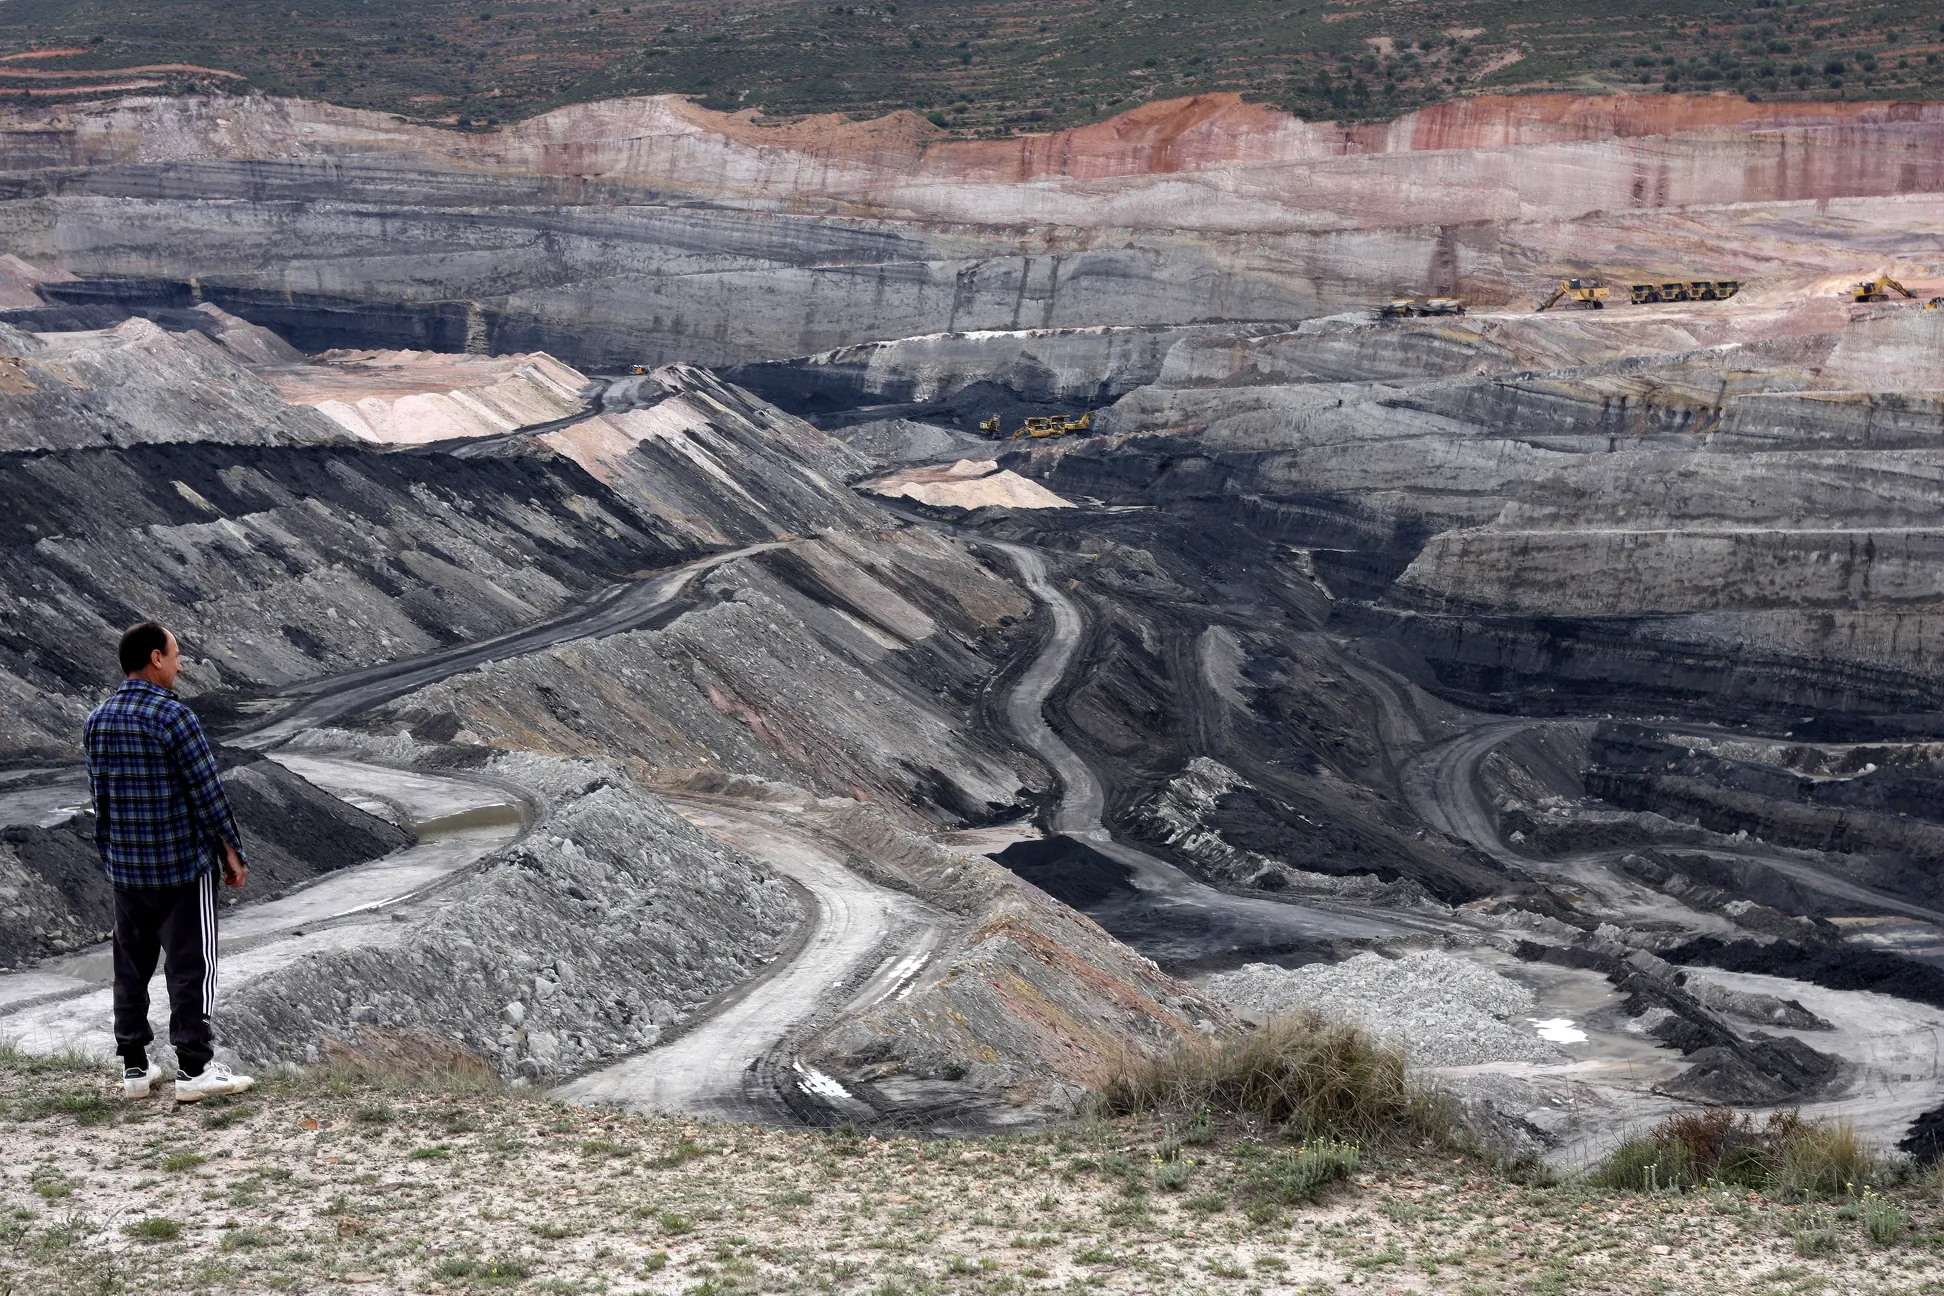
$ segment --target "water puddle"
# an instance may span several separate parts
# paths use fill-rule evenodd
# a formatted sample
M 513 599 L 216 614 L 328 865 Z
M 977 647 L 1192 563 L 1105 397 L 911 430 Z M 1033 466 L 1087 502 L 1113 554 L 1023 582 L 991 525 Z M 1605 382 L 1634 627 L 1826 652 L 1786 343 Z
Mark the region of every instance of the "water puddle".
M 1587 1032 L 1579 1028 L 1571 1018 L 1555 1018 L 1549 1019 L 1527 1018 L 1541 1039 L 1558 1044 L 1570 1044 L 1585 1043 L 1589 1039 Z

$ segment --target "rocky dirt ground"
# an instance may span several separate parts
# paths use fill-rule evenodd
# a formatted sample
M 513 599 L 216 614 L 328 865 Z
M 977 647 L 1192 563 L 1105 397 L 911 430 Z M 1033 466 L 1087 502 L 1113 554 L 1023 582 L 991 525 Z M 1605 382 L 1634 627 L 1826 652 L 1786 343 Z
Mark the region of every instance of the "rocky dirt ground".
M 1463 1293 L 1931 1293 L 1943 1291 L 1944 1209 L 1936 1177 L 1883 1190 L 1899 1226 L 1872 1240 L 1855 1205 L 1795 1206 L 1744 1192 L 1618 1195 L 1570 1183 L 1516 1182 L 1464 1157 L 1426 1146 L 1374 1157 L 1316 1204 L 1285 1206 L 1255 1186 L 1288 1145 L 1280 1136 L 1228 1129 L 1207 1142 L 1142 1121 L 1078 1121 L 1027 1136 L 958 1140 L 861 1137 L 850 1130 L 791 1131 L 572 1109 L 449 1072 L 436 1083 L 331 1069 L 273 1078 L 248 1097 L 183 1108 L 166 1095 L 125 1103 L 94 1065 L 0 1058 L 0 1128 L 17 1152 L 0 1175 L 0 1291 L 27 1293 L 274 1290 L 310 1292 L 1030 1292 L 1034 1291 Z

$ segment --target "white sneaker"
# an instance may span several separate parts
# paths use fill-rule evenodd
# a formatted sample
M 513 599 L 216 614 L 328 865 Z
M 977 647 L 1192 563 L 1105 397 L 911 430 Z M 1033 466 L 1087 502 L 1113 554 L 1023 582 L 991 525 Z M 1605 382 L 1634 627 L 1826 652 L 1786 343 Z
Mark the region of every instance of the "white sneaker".
M 123 1077 L 125 1097 L 131 1099 L 145 1098 L 150 1096 L 153 1085 L 161 1078 L 161 1068 L 159 1064 L 151 1061 L 145 1070 L 132 1067 L 125 1067 Z
M 174 1088 L 175 1101 L 179 1103 L 196 1102 L 210 1096 L 241 1093 L 253 1087 L 253 1077 L 233 1074 L 227 1066 L 211 1061 L 199 1075 L 193 1077 L 178 1074 Z

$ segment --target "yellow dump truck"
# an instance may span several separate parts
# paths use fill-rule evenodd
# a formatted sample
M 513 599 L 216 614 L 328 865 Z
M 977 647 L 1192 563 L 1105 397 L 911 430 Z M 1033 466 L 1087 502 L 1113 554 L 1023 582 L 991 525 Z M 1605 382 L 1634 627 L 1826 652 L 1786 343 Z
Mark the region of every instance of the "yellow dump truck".
M 1736 295 L 1741 285 L 1739 281 L 1723 280 L 1703 281 L 1676 281 L 1660 283 L 1640 283 L 1631 285 L 1631 299 L 1634 304 L 1642 304 L 1693 301 L 1725 300 Z
M 1548 297 L 1537 305 L 1536 310 L 1542 312 L 1562 301 L 1587 309 L 1603 309 L 1611 291 L 1597 279 L 1585 278 L 1569 278 L 1559 280 L 1556 287 Z
M 1466 305 L 1462 300 L 1451 298 L 1430 298 L 1421 303 L 1409 298 L 1392 300 L 1377 309 L 1376 316 L 1380 319 L 1459 315 L 1466 314 Z
M 1021 426 L 1010 439 L 1018 439 L 1023 436 L 1035 439 L 1065 435 L 1090 429 L 1092 410 L 1076 418 L 1057 416 L 1038 416 L 1026 418 Z

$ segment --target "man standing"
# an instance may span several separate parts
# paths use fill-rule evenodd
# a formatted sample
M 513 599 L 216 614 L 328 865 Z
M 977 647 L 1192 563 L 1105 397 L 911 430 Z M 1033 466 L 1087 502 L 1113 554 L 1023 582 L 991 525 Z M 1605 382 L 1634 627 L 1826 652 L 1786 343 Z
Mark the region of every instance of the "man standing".
M 166 949 L 166 980 L 171 1007 L 170 1038 L 179 1062 L 174 1098 L 181 1103 L 248 1090 L 254 1081 L 213 1060 L 212 1018 L 217 984 L 216 872 L 220 866 L 225 884 L 241 888 L 247 877 L 240 836 L 198 717 L 171 691 L 181 667 L 178 643 L 168 629 L 145 621 L 125 631 L 118 654 L 126 679 L 86 720 L 85 737 L 98 844 L 105 870 L 114 888 L 113 1001 L 115 1038 L 124 1066 L 124 1094 L 146 1098 L 162 1070 L 149 1062 L 149 986 L 160 952 Z

